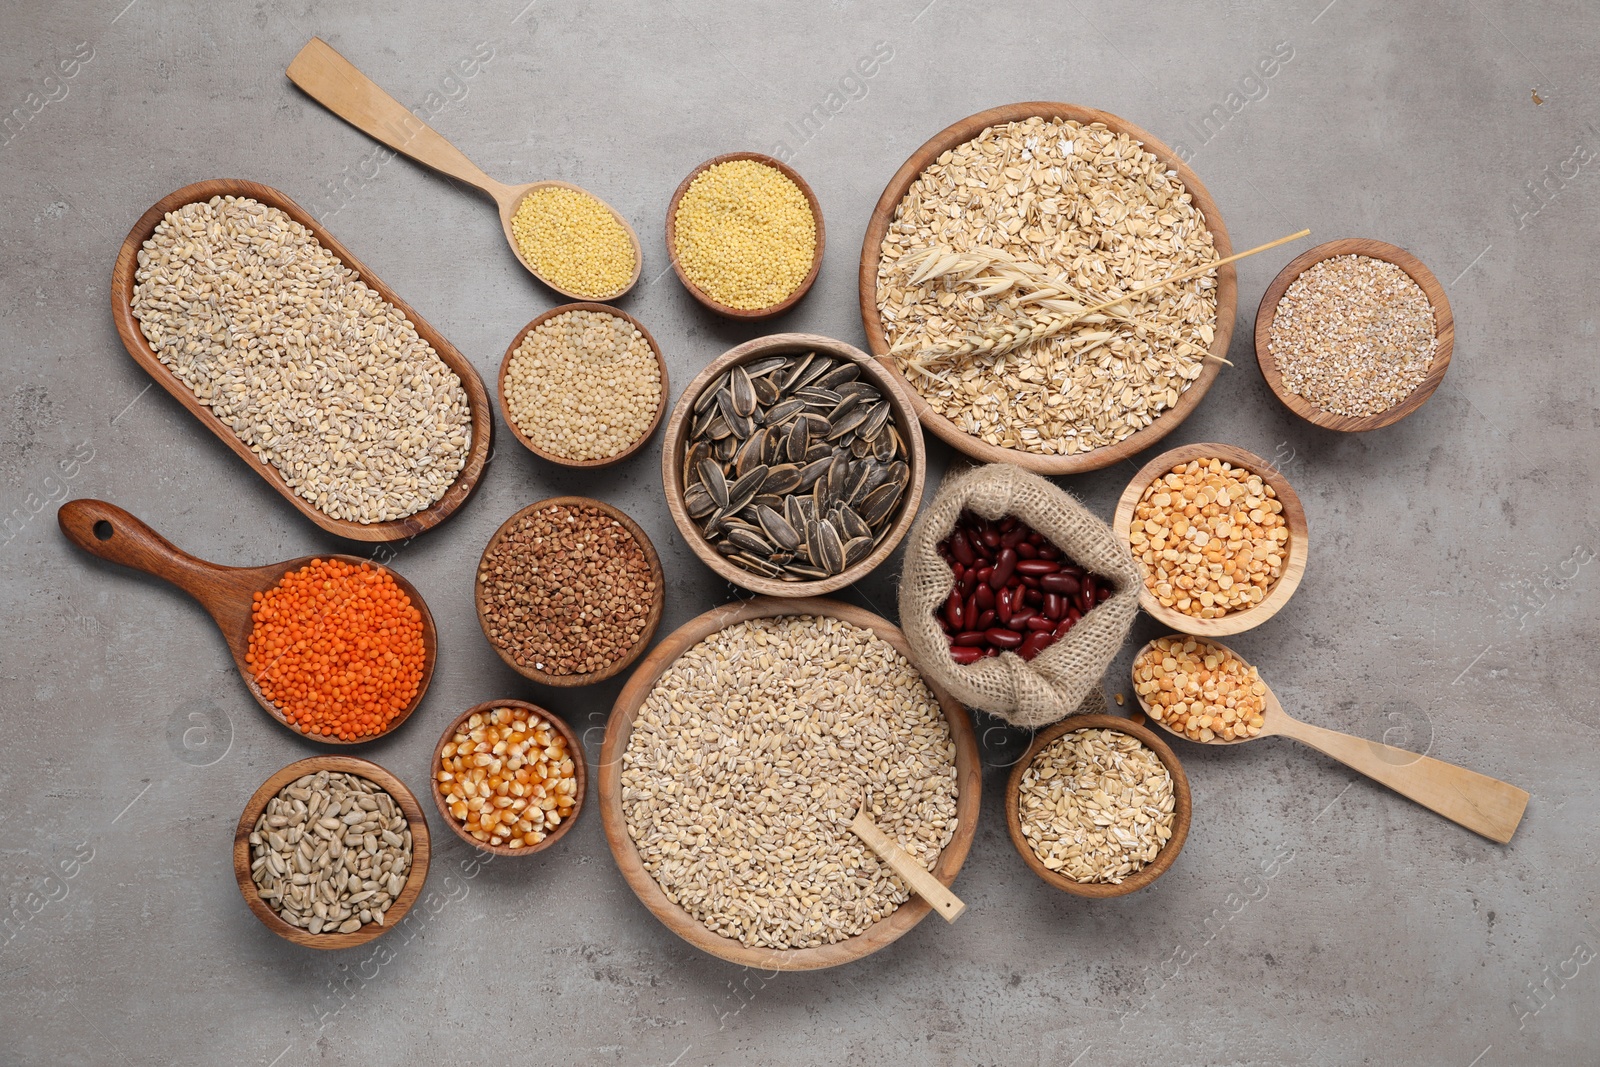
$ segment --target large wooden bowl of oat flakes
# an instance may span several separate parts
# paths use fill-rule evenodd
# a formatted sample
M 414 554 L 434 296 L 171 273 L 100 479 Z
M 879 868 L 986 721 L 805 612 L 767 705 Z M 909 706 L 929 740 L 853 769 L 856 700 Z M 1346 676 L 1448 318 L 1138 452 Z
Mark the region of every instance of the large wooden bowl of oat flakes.
M 598 777 L 601 818 L 619 870 L 643 903 L 668 929 L 699 949 L 737 964 L 765 970 L 811 970 L 863 958 L 903 936 L 930 912 L 848 827 L 865 796 L 877 824 L 948 886 L 959 872 L 975 834 L 981 790 L 979 755 L 969 716 L 959 703 L 928 685 L 911 664 L 902 632 L 877 615 L 833 600 L 757 598 L 704 613 L 669 636 L 639 665 L 616 701 L 603 745 Z
M 1075 321 L 1071 314 L 1233 252 L 1221 215 L 1201 181 L 1169 147 L 1138 127 L 1112 114 L 1067 103 L 1026 102 L 989 109 L 957 122 L 930 139 L 892 176 L 869 221 L 859 268 L 860 304 L 870 351 L 908 384 L 922 426 L 958 450 L 984 463 L 1009 461 L 1048 476 L 1102 469 L 1150 447 L 1176 428 L 1199 403 L 1218 373 L 1233 332 L 1237 285 L 1233 265 L 1133 297 L 1130 302 Z M 1054 324 L 1062 329 L 1041 339 L 1035 331 Z

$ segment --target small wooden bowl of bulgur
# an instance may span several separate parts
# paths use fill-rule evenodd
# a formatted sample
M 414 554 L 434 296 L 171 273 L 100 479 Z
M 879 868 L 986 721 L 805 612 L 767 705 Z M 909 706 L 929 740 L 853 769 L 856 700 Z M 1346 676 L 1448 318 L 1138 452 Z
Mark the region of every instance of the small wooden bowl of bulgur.
M 633 455 L 650 440 L 662 419 L 669 390 L 667 369 L 656 340 L 638 320 L 606 304 L 581 302 L 558 306 L 536 317 L 518 333 L 506 350 L 499 373 L 498 392 L 500 411 L 513 436 L 534 454 L 553 463 L 572 468 L 597 468 L 613 465 Z
M 668 206 L 665 236 L 674 271 L 693 297 L 710 310 L 725 317 L 749 320 L 769 319 L 789 309 L 809 292 L 820 270 L 825 246 L 823 215 L 813 190 L 793 168 L 773 157 L 753 152 L 736 152 L 718 156 L 697 166 L 678 186 Z
M 1346 433 L 1390 426 L 1419 408 L 1434 392 L 1449 366 L 1453 345 L 1453 317 L 1447 297 L 1437 279 L 1415 256 L 1393 245 L 1371 239 L 1344 239 L 1322 244 L 1295 258 L 1276 276 L 1262 298 L 1255 321 L 1254 344 L 1262 375 L 1282 403 L 1297 415 L 1320 427 Z
M 1169 869 L 1186 841 L 1191 819 L 1191 795 L 1188 780 L 1173 750 L 1145 725 L 1118 716 L 1095 714 L 1071 716 L 1041 731 L 1010 774 L 1006 794 L 1006 818 L 1011 841 L 1028 866 L 1049 885 L 1075 895 L 1100 899 L 1125 895 L 1148 886 Z
M 1243 449 L 1219 443 L 1195 443 L 1159 454 L 1138 471 L 1120 498 L 1113 520 L 1113 531 L 1130 549 L 1142 576 L 1140 608 L 1174 630 L 1201 636 L 1223 636 L 1247 631 L 1270 619 L 1287 603 L 1303 577 L 1308 555 L 1308 528 L 1302 503 L 1280 471 L 1265 459 Z

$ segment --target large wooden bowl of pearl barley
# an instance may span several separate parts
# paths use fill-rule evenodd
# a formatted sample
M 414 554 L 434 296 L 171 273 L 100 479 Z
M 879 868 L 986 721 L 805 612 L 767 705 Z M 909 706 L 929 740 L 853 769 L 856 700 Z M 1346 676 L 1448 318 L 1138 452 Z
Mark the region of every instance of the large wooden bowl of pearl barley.
M 793 971 L 826 968 L 860 959 L 907 935 L 932 909 L 903 886 L 847 827 L 864 799 L 876 824 L 948 886 L 962 867 L 976 830 L 981 790 L 979 751 L 965 707 L 917 673 L 900 629 L 870 612 L 832 600 L 756 598 L 703 613 L 668 636 L 637 667 L 613 708 L 600 758 L 598 798 L 607 840 L 624 878 L 645 906 L 670 930 L 701 951 L 753 969 Z M 807 940 L 828 921 L 858 926 L 864 917 L 841 911 L 829 879 L 863 897 L 885 890 L 904 901 L 849 936 L 806 947 L 771 947 L 772 941 Z M 722 889 L 765 901 L 762 913 L 735 936 L 723 896 L 697 892 L 695 869 L 727 871 Z M 781 824 L 795 846 L 744 847 L 724 833 L 774 834 Z M 761 641 L 762 655 L 739 657 L 729 641 Z M 787 701 L 770 697 L 784 679 L 802 683 Z M 796 745 L 818 753 L 816 760 L 797 766 Z M 829 748 L 862 754 L 830 764 Z M 709 656 L 734 657 L 713 671 L 704 662 Z M 772 880 L 754 890 L 745 879 L 751 873 Z M 798 909 L 810 925 L 786 925 Z M 702 746 L 713 735 L 719 747 L 714 757 Z M 663 853 L 683 862 L 664 867 Z M 814 801 L 795 808 L 807 792 Z

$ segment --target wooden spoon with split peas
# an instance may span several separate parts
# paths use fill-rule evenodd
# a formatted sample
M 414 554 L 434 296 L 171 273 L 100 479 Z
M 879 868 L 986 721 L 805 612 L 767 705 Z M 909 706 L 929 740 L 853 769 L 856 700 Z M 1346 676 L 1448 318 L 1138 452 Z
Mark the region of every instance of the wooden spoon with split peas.
M 1446 818 L 1501 844 L 1509 842 L 1520 822 L 1530 796 L 1526 791 L 1494 778 L 1420 754 L 1302 722 L 1289 715 L 1269 687 L 1265 687 L 1262 729 L 1252 736 L 1227 740 L 1221 737 L 1195 743 L 1228 746 L 1272 735 L 1289 737 L 1318 750 Z M 1195 741 L 1157 718 L 1139 690 L 1139 679 L 1135 673 L 1132 684 L 1141 708 L 1151 721 L 1179 738 Z M 1202 645 L 1238 656 L 1216 641 L 1195 638 Z M 1135 672 L 1141 659 L 1155 645 L 1153 641 L 1140 650 L 1134 660 Z
M 253 697 L 272 718 L 295 733 L 326 744 L 358 744 L 377 739 L 399 727 L 421 702 L 433 673 L 437 652 L 437 637 L 433 618 L 417 589 L 392 569 L 387 572 L 421 615 L 424 650 L 422 677 L 416 694 L 393 718 L 383 731 L 351 740 L 305 732 L 287 720 L 282 711 L 263 693 L 246 658 L 253 625 L 253 594 L 274 589 L 286 574 L 317 560 L 338 559 L 355 566 L 372 563 L 359 557 L 339 554 L 308 556 L 258 567 L 228 567 L 207 562 L 180 550 L 147 525 L 119 507 L 96 499 L 75 499 L 60 506 L 57 519 L 64 535 L 81 549 L 104 560 L 140 570 L 177 586 L 204 606 L 222 632 L 240 674 Z
M 560 181 L 544 181 L 512 186 L 493 180 L 448 141 L 372 81 L 323 40 L 313 36 L 285 71 L 290 80 L 319 103 L 364 133 L 423 164 L 482 190 L 496 201 L 505 236 L 519 262 L 551 288 L 574 300 L 611 300 L 623 296 L 637 282 L 642 266 L 641 245 L 629 222 L 597 196 L 593 198 L 608 210 L 628 235 L 633 253 L 632 274 L 619 290 L 603 293 L 581 292 L 562 287 L 527 261 L 516 239 L 511 223 L 523 199 L 534 191 L 551 187 L 571 189 L 594 197 L 580 187 Z

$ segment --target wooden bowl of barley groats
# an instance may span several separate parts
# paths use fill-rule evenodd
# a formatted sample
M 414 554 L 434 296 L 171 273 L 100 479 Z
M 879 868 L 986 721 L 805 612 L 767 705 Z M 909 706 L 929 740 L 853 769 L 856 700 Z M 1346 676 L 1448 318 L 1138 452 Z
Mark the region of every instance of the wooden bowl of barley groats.
M 571 687 L 594 683 L 614 676 L 635 660 L 652 639 L 664 609 L 664 578 L 659 558 L 648 536 L 630 517 L 610 505 L 587 497 L 571 496 L 542 500 L 513 514 L 492 536 L 480 560 L 475 585 L 476 612 L 486 638 L 504 662 L 526 678 L 552 686 Z
M 274 773 L 250 798 L 236 828 L 233 853 L 235 878 L 249 908 L 271 931 L 294 943 L 318 949 L 341 949 L 365 944 L 401 923 L 423 888 L 429 866 L 430 841 L 425 817 L 413 794 L 390 772 L 370 761 L 346 756 L 317 756 L 298 761 Z
M 1320 427 L 1345 433 L 1388 427 L 1418 409 L 1431 396 L 1446 374 L 1453 348 L 1453 314 L 1443 288 L 1424 264 L 1401 248 L 1373 239 L 1344 239 L 1322 244 L 1295 258 L 1276 276 L 1262 298 L 1255 321 L 1254 342 L 1260 371 L 1279 400 L 1294 413 Z
M 1155 457 L 1137 472 L 1117 503 L 1112 530 L 1129 547 L 1140 572 L 1139 607 L 1162 623 L 1184 633 L 1214 637 L 1240 633 L 1266 622 L 1286 605 L 1303 578 L 1308 556 L 1308 526 L 1303 506 L 1283 473 L 1265 459 L 1243 449 L 1219 443 L 1198 443 L 1177 447 Z
M 668 929 L 701 950 L 731 962 L 764 969 L 809 971 L 863 958 L 908 933 L 932 908 L 907 891 L 848 826 L 864 801 L 878 826 L 948 886 L 965 861 L 976 828 L 981 788 L 978 750 L 969 718 L 960 703 L 929 686 L 911 664 L 903 635 L 886 620 L 858 608 L 826 599 L 757 599 L 703 613 L 666 638 L 635 671 L 614 705 L 599 764 L 599 801 L 607 839 L 620 870 L 641 901 Z
M 1232 264 L 1150 291 L 1103 313 L 1076 320 L 1065 303 L 1081 309 L 1233 254 L 1218 207 L 1194 173 L 1163 142 L 1113 114 L 1070 104 L 1030 102 L 996 108 L 965 118 L 931 138 L 891 178 L 869 221 L 858 274 L 861 312 L 870 350 L 907 386 L 924 427 L 958 450 L 982 463 L 1011 462 L 1047 476 L 1102 469 L 1148 448 L 1177 427 L 1198 404 L 1218 373 L 1235 325 L 1236 277 Z
M 669 392 L 667 369 L 655 339 L 637 319 L 609 305 L 584 302 L 559 306 L 536 317 L 514 337 L 503 358 L 497 383 L 500 411 L 515 439 L 534 454 L 550 462 L 573 468 L 603 468 L 627 459 L 648 443 L 661 421 Z
M 1115 715 L 1072 716 L 1040 732 L 1008 778 L 1005 813 L 1012 842 L 1030 869 L 1051 886 L 1079 896 L 1105 898 L 1128 894 L 1148 886 L 1171 866 L 1186 841 L 1192 813 L 1189 782 L 1171 747 L 1145 726 Z

